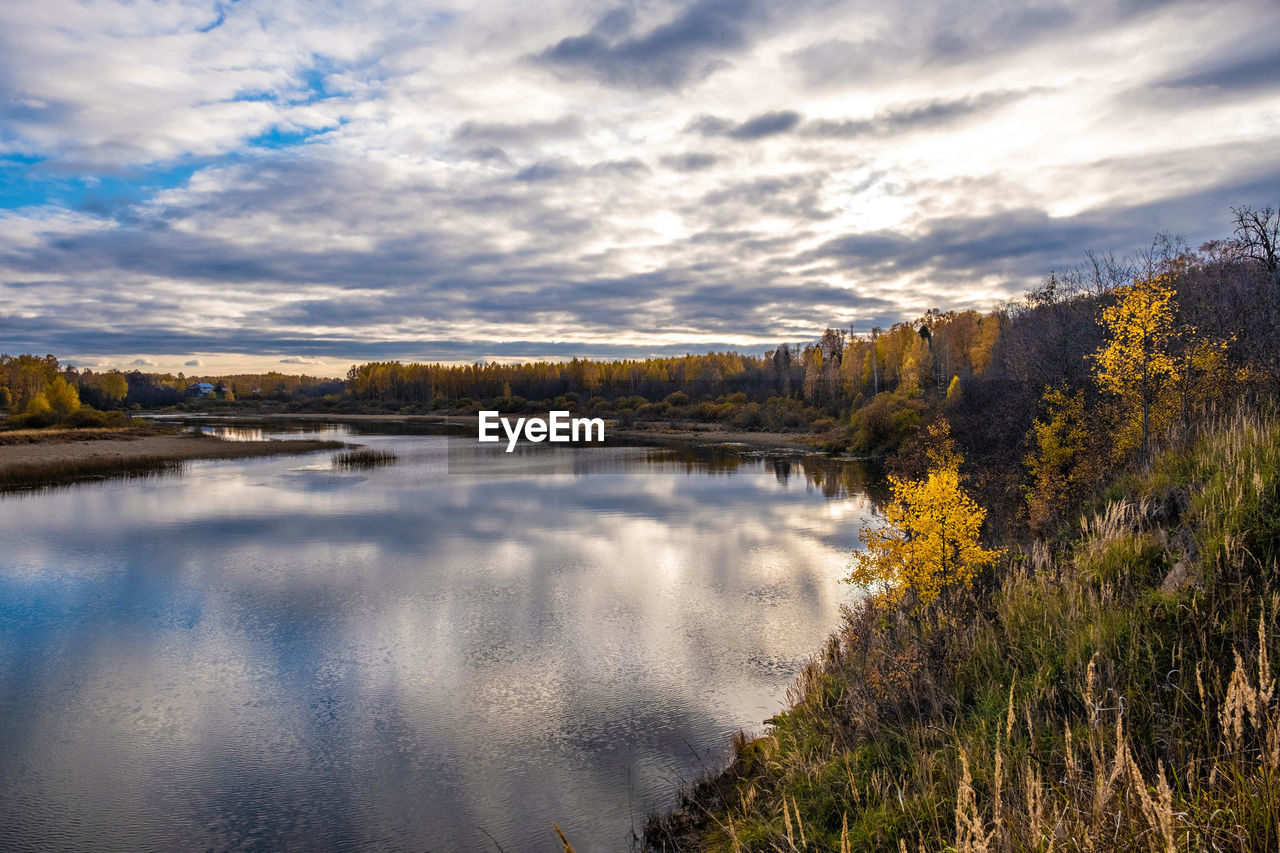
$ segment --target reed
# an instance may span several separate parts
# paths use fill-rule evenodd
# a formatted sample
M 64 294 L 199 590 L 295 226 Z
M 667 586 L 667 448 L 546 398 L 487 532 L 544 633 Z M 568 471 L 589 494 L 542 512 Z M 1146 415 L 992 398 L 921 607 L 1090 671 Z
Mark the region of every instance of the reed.
M 398 460 L 398 456 L 388 451 L 383 451 L 364 448 L 356 448 L 332 454 L 332 463 L 334 467 L 346 469 L 368 469 L 391 464 Z

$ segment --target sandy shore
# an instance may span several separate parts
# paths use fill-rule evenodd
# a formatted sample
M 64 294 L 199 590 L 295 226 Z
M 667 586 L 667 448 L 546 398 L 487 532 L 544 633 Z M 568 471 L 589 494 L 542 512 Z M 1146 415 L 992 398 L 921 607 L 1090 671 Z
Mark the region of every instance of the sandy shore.
M 343 448 L 342 442 L 309 440 L 235 442 L 191 433 L 162 433 L 144 428 L 140 430 L 88 430 L 42 431 L 37 436 L 22 432 L 0 433 L 0 485 L 27 486 L 132 472 L 151 466 L 161 467 L 195 459 L 225 459 L 306 453 Z

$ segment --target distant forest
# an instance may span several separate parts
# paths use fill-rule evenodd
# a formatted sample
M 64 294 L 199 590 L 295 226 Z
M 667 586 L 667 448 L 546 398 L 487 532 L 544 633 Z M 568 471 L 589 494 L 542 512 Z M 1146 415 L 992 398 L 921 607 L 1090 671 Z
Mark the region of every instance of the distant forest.
M 1192 248 L 1176 237 L 1158 235 L 1146 251 L 1134 257 L 1090 253 L 1074 268 L 1049 273 L 1038 288 L 987 313 L 936 311 L 861 335 L 852 329 L 828 328 L 815 342 L 781 344 L 759 356 L 732 352 L 637 360 L 498 363 L 459 365 L 377 362 L 352 366 L 344 381 L 278 373 L 210 376 L 82 371 L 60 367 L 55 356 L 0 356 L 0 402 L 16 415 L 27 411 L 58 376 L 76 391 L 84 404 L 101 409 L 174 406 L 195 409 L 237 402 L 238 407 L 278 404 L 288 409 L 333 412 L 469 413 L 484 408 L 513 413 L 557 408 L 615 418 L 619 424 L 703 421 L 741 430 L 800 431 L 819 434 L 826 449 L 882 454 L 896 452 L 900 465 L 910 465 L 912 443 L 926 425 L 944 417 L 962 448 L 984 501 L 1021 501 L 1019 486 L 1007 478 L 1029 452 L 1083 427 L 1085 410 L 1107 422 L 1092 431 L 1126 451 L 1146 442 L 1147 433 L 1204 415 L 1225 399 L 1273 400 L 1280 390 L 1280 267 L 1277 257 L 1280 216 L 1273 208 L 1234 208 L 1231 235 Z M 1139 302 L 1138 290 L 1162 306 L 1151 316 L 1129 322 L 1158 324 L 1134 346 L 1159 349 L 1124 369 L 1150 372 L 1139 390 L 1099 382 L 1099 357 L 1112 320 Z M 1126 393 L 1141 397 L 1142 439 L 1123 426 Z M 197 398 L 187 389 L 198 380 L 214 386 L 214 394 Z

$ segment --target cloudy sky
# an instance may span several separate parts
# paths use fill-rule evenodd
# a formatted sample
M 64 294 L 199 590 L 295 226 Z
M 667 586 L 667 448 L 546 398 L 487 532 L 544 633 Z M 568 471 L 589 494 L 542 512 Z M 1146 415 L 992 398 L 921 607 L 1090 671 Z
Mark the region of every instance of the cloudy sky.
M 76 364 L 188 370 L 276 369 L 341 374 L 351 362 L 384 358 L 432 360 L 665 354 L 731 347 L 752 351 L 813 337 L 831 323 L 867 330 L 935 308 L 987 308 L 1095 249 L 1136 250 L 1164 230 L 1198 241 L 1227 234 L 1230 205 L 1280 202 L 1280 3 L 1254 2 L 909 3 L 740 0 L 487 3 L 9 0 L 0 5 L 0 350 L 53 352 Z

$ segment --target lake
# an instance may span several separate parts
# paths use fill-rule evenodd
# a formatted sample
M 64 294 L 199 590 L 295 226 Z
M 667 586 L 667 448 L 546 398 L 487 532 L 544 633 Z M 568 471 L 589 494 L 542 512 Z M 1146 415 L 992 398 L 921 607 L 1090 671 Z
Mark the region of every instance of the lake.
M 329 454 L 188 463 L 182 473 L 0 496 L 0 844 L 5 851 L 330 850 L 560 850 L 550 823 L 557 821 L 579 851 L 625 850 L 650 810 L 672 805 L 678 783 L 724 763 L 732 731 L 755 730 L 782 707 L 791 678 L 822 645 L 854 591 L 840 581 L 870 503 L 863 469 L 823 459 L 745 458 L 722 452 L 622 446 L 502 449 L 399 424 L 310 425 L 305 434 L 346 439 L 400 456 L 391 466 L 355 472 L 334 469 Z M 205 428 L 234 438 L 284 435 L 285 426 L 228 424 Z

